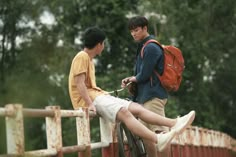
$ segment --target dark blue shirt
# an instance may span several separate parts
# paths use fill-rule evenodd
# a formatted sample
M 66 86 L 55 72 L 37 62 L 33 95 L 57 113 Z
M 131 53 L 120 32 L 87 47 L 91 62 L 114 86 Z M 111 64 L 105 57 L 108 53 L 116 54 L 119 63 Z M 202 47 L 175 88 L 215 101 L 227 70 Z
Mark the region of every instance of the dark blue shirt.
M 162 87 L 161 83 L 156 75 L 155 76 L 154 70 L 155 70 L 160 74 L 162 74 L 164 66 L 164 62 L 163 51 L 161 47 L 155 43 L 149 43 L 146 47 L 145 45 L 143 58 L 141 58 L 140 52 L 145 42 L 150 39 L 154 39 L 154 37 L 153 36 L 149 36 L 146 38 L 138 44 L 137 54 L 136 58 L 135 73 L 137 81 L 137 92 L 134 100 L 142 104 L 151 99 L 154 98 L 164 99 L 168 97 L 168 94 L 166 90 Z M 150 79 L 150 78 L 152 77 L 152 83 Z

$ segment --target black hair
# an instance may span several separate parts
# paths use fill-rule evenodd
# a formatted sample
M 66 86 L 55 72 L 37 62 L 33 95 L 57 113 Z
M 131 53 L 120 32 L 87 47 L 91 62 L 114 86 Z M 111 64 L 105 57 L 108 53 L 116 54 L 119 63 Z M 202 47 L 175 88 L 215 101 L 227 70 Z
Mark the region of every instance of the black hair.
M 134 17 L 133 17 L 129 20 L 128 25 L 128 29 L 131 30 L 132 30 L 138 27 L 142 27 L 143 28 L 145 26 L 149 27 L 148 26 L 148 20 L 143 16 L 136 16 Z
M 106 37 L 104 32 L 99 28 L 94 26 L 95 27 L 90 27 L 86 29 L 83 35 L 83 38 L 82 39 L 84 47 L 88 48 L 90 49 L 95 47 L 98 43 L 102 43 L 104 41 Z

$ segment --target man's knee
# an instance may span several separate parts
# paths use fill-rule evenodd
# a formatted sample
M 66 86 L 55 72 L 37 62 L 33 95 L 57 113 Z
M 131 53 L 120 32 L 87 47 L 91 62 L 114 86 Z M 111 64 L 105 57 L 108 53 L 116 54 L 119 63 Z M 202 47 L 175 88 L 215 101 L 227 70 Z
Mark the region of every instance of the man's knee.
M 132 116 L 131 112 L 126 108 L 122 107 L 117 114 L 117 118 L 122 121 L 125 119 L 126 119 Z
M 132 112 L 132 114 L 138 117 L 142 112 L 143 114 L 143 110 L 145 110 L 143 106 L 141 106 L 141 105 L 134 102 L 132 102 L 129 107 L 130 112 Z
M 122 107 L 119 111 L 120 114 L 126 116 L 131 116 L 132 115 L 130 111 L 126 108 Z

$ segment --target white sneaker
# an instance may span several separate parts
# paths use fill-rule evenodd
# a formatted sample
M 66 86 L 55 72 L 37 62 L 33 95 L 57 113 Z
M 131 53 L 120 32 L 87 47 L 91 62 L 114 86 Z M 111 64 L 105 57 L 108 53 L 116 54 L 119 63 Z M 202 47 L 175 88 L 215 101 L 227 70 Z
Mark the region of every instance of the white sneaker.
M 171 130 L 175 130 L 177 134 L 181 134 L 187 127 L 187 126 L 191 125 L 191 124 L 193 121 L 195 117 L 195 111 L 190 111 L 188 114 L 182 117 L 178 117 L 177 120 L 176 124 L 171 128 Z
M 157 142 L 156 147 L 159 152 L 162 152 L 171 141 L 175 136 L 176 135 L 176 131 L 174 130 L 172 130 L 166 133 L 161 133 L 157 134 Z

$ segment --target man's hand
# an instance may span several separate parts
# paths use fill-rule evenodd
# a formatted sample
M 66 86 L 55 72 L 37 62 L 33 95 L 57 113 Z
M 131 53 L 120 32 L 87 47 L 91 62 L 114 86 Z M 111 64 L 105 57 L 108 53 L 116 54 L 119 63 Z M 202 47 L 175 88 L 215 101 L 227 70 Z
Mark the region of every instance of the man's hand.
M 91 103 L 88 107 L 88 110 L 94 112 L 96 115 L 96 109 L 94 105 L 92 104 Z
M 123 88 L 127 87 L 125 86 L 130 82 L 129 78 L 130 80 L 130 77 L 126 77 L 128 78 L 122 79 L 121 83 L 121 87 Z
M 121 87 L 124 88 L 126 87 L 129 82 L 137 82 L 136 77 L 134 76 L 130 76 L 132 77 L 128 77 L 122 80 L 121 83 Z

